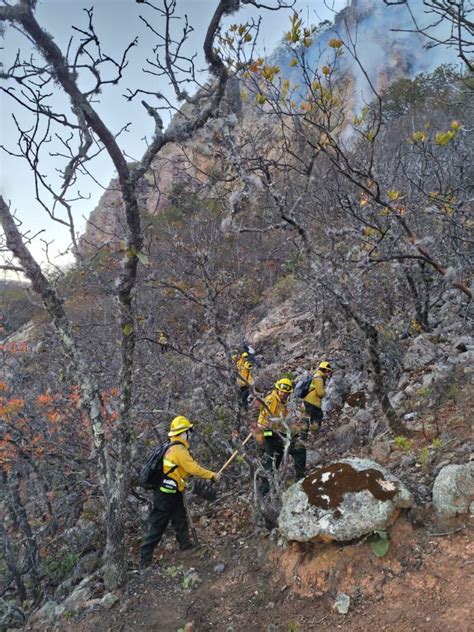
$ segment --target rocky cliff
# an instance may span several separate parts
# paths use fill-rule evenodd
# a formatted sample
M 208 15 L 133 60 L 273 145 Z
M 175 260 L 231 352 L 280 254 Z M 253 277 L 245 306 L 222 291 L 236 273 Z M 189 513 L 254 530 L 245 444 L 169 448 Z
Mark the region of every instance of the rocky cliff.
M 336 15 L 333 23 L 326 22 L 319 25 L 308 53 L 308 65 L 313 68 L 323 65 L 328 51 L 328 42 L 333 38 L 341 38 L 349 46 L 340 61 L 340 72 L 353 95 L 345 109 L 348 120 L 365 103 L 373 98 L 365 73 L 378 92 L 399 78 L 433 70 L 439 65 L 453 60 L 453 54 L 447 49 L 436 48 L 425 54 L 423 37 L 413 32 L 413 21 L 405 5 L 387 7 L 381 0 L 352 0 L 348 6 Z M 141 185 L 141 203 L 144 214 L 155 215 L 170 207 L 174 191 L 181 185 L 192 180 L 212 188 L 221 172 L 222 160 L 214 141 L 220 125 L 215 119 L 183 145 L 173 144 L 167 145 L 154 162 Z M 81 243 L 84 250 L 123 239 L 122 202 L 114 179 L 90 215 Z M 218 119 L 232 111 L 238 116 L 242 135 L 256 127 L 260 109 L 255 108 L 252 96 L 245 102 L 240 103 L 238 83 L 232 82 Z M 268 59 L 269 63 L 280 66 L 282 80 L 288 78 L 295 84 L 301 83 L 301 68 L 290 66 L 294 51 L 283 41 Z M 423 4 L 420 0 L 411 5 L 420 24 L 425 24 Z M 300 95 L 302 101 L 306 96 L 303 88 Z M 287 25 L 282 24 L 282 34 Z

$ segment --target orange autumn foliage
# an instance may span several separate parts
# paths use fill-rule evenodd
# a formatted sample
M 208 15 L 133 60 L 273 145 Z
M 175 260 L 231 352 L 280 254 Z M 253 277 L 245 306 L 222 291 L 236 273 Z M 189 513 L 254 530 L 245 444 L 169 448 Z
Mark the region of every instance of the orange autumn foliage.
M 54 400 L 52 396 L 48 394 L 40 394 L 36 399 L 36 403 L 39 405 L 44 406 L 52 404 Z
M 7 400 L 4 398 L 0 398 L 0 416 L 8 417 L 16 413 L 24 407 L 24 399 L 13 399 Z

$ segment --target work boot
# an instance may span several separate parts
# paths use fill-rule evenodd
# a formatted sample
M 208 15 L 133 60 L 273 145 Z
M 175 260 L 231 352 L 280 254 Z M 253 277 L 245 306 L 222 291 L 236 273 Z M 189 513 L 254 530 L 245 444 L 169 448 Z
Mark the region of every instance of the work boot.
M 196 548 L 196 546 L 194 543 L 190 542 L 187 542 L 179 546 L 181 551 L 185 551 L 190 550 Z
M 142 571 L 150 567 L 152 563 L 152 558 L 141 558 L 140 561 L 140 570 Z

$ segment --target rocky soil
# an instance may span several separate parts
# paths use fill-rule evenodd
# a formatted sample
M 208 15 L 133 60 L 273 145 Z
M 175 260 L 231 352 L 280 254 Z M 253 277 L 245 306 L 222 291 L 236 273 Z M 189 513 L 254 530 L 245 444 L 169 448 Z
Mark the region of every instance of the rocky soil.
M 431 501 L 431 490 L 436 476 L 448 461 L 469 463 L 469 435 L 466 430 L 472 415 L 468 399 L 442 412 L 445 443 L 422 453 L 429 441 L 421 434 L 412 436 L 410 449 L 401 449 L 392 439 L 339 452 L 338 457 L 357 456 L 376 457 L 401 478 L 414 495 L 415 503 L 411 509 L 402 509 L 400 516 L 389 529 L 390 545 L 385 557 L 375 557 L 368 537 L 342 543 L 307 542 L 285 542 L 277 530 L 270 532 L 256 525 L 249 484 L 245 476 L 235 479 L 235 471 L 228 473 L 218 500 L 211 504 L 193 501 L 192 508 L 201 545 L 197 550 L 177 553 L 171 532 L 155 556 L 155 565 L 141 574 L 136 568 L 130 568 L 130 583 L 121 591 L 105 594 L 99 578 L 93 574 L 77 588 L 59 616 L 51 604 L 33 618 L 25 629 L 61 632 L 170 630 L 235 632 L 250 628 L 269 632 L 314 630 L 329 631 L 346 628 L 355 632 L 386 630 L 443 632 L 447 630 L 466 632 L 474 627 L 471 597 L 474 588 L 472 532 L 467 515 L 455 516 L 449 524 L 441 523 Z M 309 455 L 324 462 L 336 451 L 341 414 L 332 416 L 321 436 L 314 440 Z M 133 559 L 137 559 L 138 535 L 131 544 Z
M 52 592 L 48 602 L 30 618 L 24 629 L 62 632 L 160 630 L 175 632 L 182 630 L 235 632 L 250 628 L 264 632 L 349 629 L 353 631 L 465 631 L 474 629 L 471 600 L 473 595 L 472 534 L 468 516 L 474 509 L 472 388 L 474 349 L 473 338 L 463 334 L 459 322 L 451 329 L 444 325 L 430 334 L 415 335 L 407 339 L 402 372 L 389 397 L 407 430 L 405 437 L 393 437 L 371 395 L 367 375 L 346 364 L 337 340 L 328 341 L 325 353 L 338 368 L 328 388 L 323 429 L 308 445 L 308 471 L 333 472 L 335 463 L 364 459 L 363 471 L 381 467 L 387 473 L 381 482 L 401 481 L 410 500 L 392 506 L 385 521 L 337 541 L 286 542 L 277 529 L 269 533 L 255 514 L 247 466 L 238 461 L 226 472 L 217 501 L 209 505 L 191 496 L 191 506 L 202 547 L 194 552 L 177 553 L 172 533 L 166 536 L 150 570 L 140 575 L 136 566 L 141 533 L 137 530 L 130 536 L 130 582 L 120 591 L 106 594 L 101 580 L 99 530 L 91 518 L 81 517 L 67 535 L 68 549 L 80 558 L 70 577 Z M 249 341 L 262 352 L 262 363 L 256 374 L 256 388 L 263 394 L 285 369 L 300 375 L 319 361 L 312 340 L 322 332 L 308 332 L 310 317 L 289 302 L 272 309 L 272 316 L 255 323 Z M 383 528 L 389 535 L 389 549 L 384 557 L 375 556 L 369 531 Z M 3 619 L 18 629 L 27 615 L 20 610 Z M 252 407 L 241 429 L 241 440 L 256 419 L 257 410 Z M 146 507 L 134 496 L 134 529 Z M 283 486 L 290 487 L 294 481 L 291 466 Z M 275 338 L 281 343 L 276 354 L 272 345 Z M 257 456 L 256 444 L 245 449 Z
M 152 630 L 235 631 L 249 629 L 270 631 L 313 630 L 329 631 L 346 628 L 356 632 L 370 630 L 432 631 L 457 630 L 461 632 L 472 630 L 474 622 L 469 597 L 474 587 L 472 579 L 472 545 L 466 532 L 457 533 L 447 538 L 432 536 L 401 521 L 393 531 L 391 552 L 381 561 L 372 555 L 368 544 L 321 551 L 304 551 L 307 563 L 296 568 L 294 562 L 301 559 L 302 552 L 297 545 L 284 551 L 264 538 L 247 539 L 243 533 L 234 538 L 214 538 L 198 553 L 178 555 L 167 550 L 156 566 L 145 576 L 134 575 L 126 589 L 110 610 L 94 603 L 77 614 L 70 614 L 55 625 L 32 626 L 28 629 L 84 632 L 93 630 L 99 632 Z M 333 609 L 339 592 L 350 595 L 349 611 L 344 616 Z M 320 590 L 309 590 L 316 572 L 324 574 L 330 579 Z

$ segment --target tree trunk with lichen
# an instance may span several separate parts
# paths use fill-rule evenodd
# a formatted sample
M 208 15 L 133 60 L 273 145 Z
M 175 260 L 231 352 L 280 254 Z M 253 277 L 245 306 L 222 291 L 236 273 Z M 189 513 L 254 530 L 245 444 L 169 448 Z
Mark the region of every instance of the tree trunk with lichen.
M 40 296 L 72 365 L 75 378 L 81 394 L 80 405 L 89 420 L 98 462 L 99 477 L 106 504 L 106 528 L 107 538 L 104 556 L 105 566 L 104 578 L 107 589 L 113 589 L 126 582 L 127 554 L 124 523 L 130 480 L 130 421 L 132 400 L 135 341 L 135 322 L 133 296 L 139 258 L 143 244 L 143 239 L 137 195 L 137 184 L 150 167 L 155 157 L 166 144 L 188 139 L 217 112 L 229 78 L 227 69 L 215 46 L 215 40 L 223 17 L 239 9 L 241 0 L 219 0 L 206 32 L 203 46 L 206 60 L 215 83 L 209 86 L 206 99 L 192 100 L 195 105 L 193 115 L 163 132 L 163 123 L 157 109 L 142 102 L 147 112 L 155 121 L 154 135 L 137 167 L 130 168 L 114 135 L 94 108 L 91 94 L 79 89 L 77 69 L 62 52 L 51 35 L 40 26 L 35 17 L 36 0 L 22 0 L 13 5 L 0 7 L 0 23 L 11 23 L 26 35 L 46 62 L 45 68 L 37 68 L 38 74 L 46 73 L 53 82 L 61 87 L 70 100 L 72 110 L 77 120 L 73 127 L 81 131 L 80 148 L 67 167 L 64 178 L 70 183 L 77 165 L 85 158 L 94 138 L 108 154 L 116 170 L 125 213 L 126 225 L 125 251 L 119 275 L 114 286 L 114 293 L 117 303 L 117 319 L 121 334 L 120 413 L 114 434 L 116 461 L 112 464 L 105 440 L 103 406 L 99 385 L 75 338 L 62 301 L 26 247 L 14 218 L 4 200 L 0 196 L 0 219 L 6 236 L 7 248 L 21 263 L 21 270 L 30 280 L 35 291 Z M 164 74 L 175 79 L 173 64 L 167 56 Z M 97 95 L 101 84 L 96 64 L 92 73 L 98 78 Z M 172 15 L 174 7 L 170 4 L 168 19 L 175 19 Z M 47 110 L 37 109 L 37 115 L 48 115 Z M 186 94 L 180 92 L 179 99 L 187 98 Z M 175 90 L 181 90 L 174 80 Z

